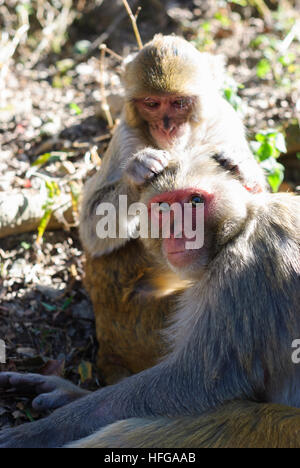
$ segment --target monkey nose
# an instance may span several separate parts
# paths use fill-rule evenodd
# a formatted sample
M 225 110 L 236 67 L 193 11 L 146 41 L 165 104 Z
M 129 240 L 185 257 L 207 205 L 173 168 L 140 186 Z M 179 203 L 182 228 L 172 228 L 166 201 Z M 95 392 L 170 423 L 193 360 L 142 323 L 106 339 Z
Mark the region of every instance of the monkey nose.
M 166 114 L 163 118 L 163 126 L 165 130 L 168 130 L 170 126 L 170 119 Z
M 164 124 L 161 127 L 161 131 L 167 135 L 171 134 L 175 127 L 175 126 L 171 121 L 171 120 L 168 116 L 164 116 L 162 124 Z

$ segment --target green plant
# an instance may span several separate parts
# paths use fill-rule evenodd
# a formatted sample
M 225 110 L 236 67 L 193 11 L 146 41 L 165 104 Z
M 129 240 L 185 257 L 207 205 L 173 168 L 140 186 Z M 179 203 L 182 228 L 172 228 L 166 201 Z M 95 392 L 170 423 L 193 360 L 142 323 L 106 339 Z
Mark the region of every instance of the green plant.
M 260 50 L 262 54 L 262 58 L 258 62 L 256 68 L 256 74 L 261 79 L 267 79 L 271 73 L 278 84 L 291 84 L 292 80 L 300 76 L 300 67 L 296 62 L 296 54 L 288 50 L 293 41 L 299 39 L 299 23 L 295 22 L 295 23 L 283 40 L 278 40 L 275 36 L 263 34 L 256 37 L 250 44 L 252 48 Z
M 286 152 L 286 147 L 284 135 L 279 130 L 269 129 L 255 134 L 255 140 L 250 143 L 255 156 L 267 174 L 267 178 L 273 192 L 277 192 L 284 178 L 284 166 L 277 161 L 280 154 Z
M 192 42 L 197 49 L 201 51 L 206 50 L 208 50 L 213 43 L 212 23 L 209 21 L 204 21 L 200 26 L 198 30 L 196 38 L 195 38 Z
M 60 190 L 58 185 L 55 181 L 45 180 L 45 187 L 47 191 L 47 199 L 45 203 L 42 208 L 43 208 L 43 216 L 38 227 L 38 236 L 36 242 L 38 244 L 40 244 L 43 238 L 46 229 L 48 225 L 52 215 L 53 211 L 53 206 L 57 198 L 60 194 Z
M 232 106 L 236 111 L 242 115 L 244 115 L 247 109 L 247 105 L 246 104 L 241 98 L 238 94 L 238 90 L 243 88 L 244 86 L 236 82 L 231 76 L 227 75 L 226 76 L 225 81 L 223 87 L 223 94 L 225 98 Z

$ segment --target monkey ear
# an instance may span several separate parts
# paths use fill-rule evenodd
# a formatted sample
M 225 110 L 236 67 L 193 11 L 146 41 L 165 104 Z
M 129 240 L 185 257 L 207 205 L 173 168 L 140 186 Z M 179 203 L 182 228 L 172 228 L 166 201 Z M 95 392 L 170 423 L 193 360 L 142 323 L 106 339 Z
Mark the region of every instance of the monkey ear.
M 220 54 L 218 55 L 213 55 L 209 53 L 201 53 L 206 64 L 208 64 L 208 68 L 209 76 L 213 78 L 217 87 L 220 88 L 224 85 L 226 73 L 225 72 L 225 67 L 226 61 L 225 56 Z

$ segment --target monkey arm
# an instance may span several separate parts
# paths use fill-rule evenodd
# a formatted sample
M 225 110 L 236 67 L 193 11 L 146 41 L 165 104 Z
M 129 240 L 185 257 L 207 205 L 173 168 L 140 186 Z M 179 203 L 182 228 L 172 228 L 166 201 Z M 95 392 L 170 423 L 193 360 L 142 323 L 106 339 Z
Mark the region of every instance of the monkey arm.
M 12 448 L 19 447 L 59 447 L 92 434 L 99 429 L 117 421 L 134 417 L 165 416 L 175 417 L 185 415 L 196 415 L 220 402 L 215 394 L 217 390 L 212 386 L 210 395 L 208 395 L 203 382 L 203 357 L 199 353 L 198 345 L 199 339 L 197 330 L 190 330 L 183 346 L 179 344 L 179 349 L 170 355 L 166 360 L 154 367 L 124 380 L 117 384 L 103 389 L 80 399 L 57 410 L 45 419 L 0 432 L 0 448 L 8 447 Z M 242 392 L 235 394 L 230 386 L 230 392 L 226 394 L 227 399 L 241 396 Z
M 164 363 L 137 375 L 124 380 L 118 384 L 105 388 L 57 410 L 45 419 L 0 432 L 0 448 L 7 447 L 60 447 L 67 443 L 84 437 L 109 424 L 128 417 L 161 414 L 176 414 L 184 412 L 184 408 L 178 406 L 176 391 L 174 387 L 174 400 L 170 395 L 170 388 L 173 372 L 173 366 L 168 368 Z
M 118 212 L 119 200 L 119 195 L 126 195 L 128 206 L 139 199 L 139 187 L 129 184 L 124 174 L 127 161 L 137 152 L 146 146 L 139 130 L 132 129 L 123 121 L 116 130 L 111 141 L 108 149 L 104 157 L 100 171 L 95 174 L 86 184 L 84 191 L 81 209 L 80 232 L 81 239 L 84 247 L 92 256 L 100 256 L 120 247 L 126 243 L 130 237 L 130 235 L 135 233 L 138 225 L 138 219 L 132 217 L 129 219 L 126 212 L 121 212 L 121 216 L 120 221 Z M 128 238 L 106 238 L 102 239 L 97 236 L 96 228 L 100 218 L 96 213 L 97 208 L 100 203 L 109 203 L 115 206 L 117 214 L 116 220 L 118 228 L 119 220 L 124 230 L 128 227 Z

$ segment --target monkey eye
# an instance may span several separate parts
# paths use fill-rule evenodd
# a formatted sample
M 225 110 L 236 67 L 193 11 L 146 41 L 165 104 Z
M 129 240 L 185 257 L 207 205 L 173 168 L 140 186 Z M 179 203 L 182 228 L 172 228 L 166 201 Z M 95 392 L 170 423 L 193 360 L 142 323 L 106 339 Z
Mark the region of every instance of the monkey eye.
M 152 109 L 156 108 L 160 106 L 160 103 L 157 101 L 155 101 L 150 98 L 146 98 L 145 100 L 144 98 L 143 104 L 147 107 Z
M 163 212 L 167 212 L 170 211 L 170 207 L 169 203 L 165 202 L 161 202 L 160 204 L 159 202 L 159 211 Z
M 193 207 L 197 207 L 200 203 L 201 204 L 205 203 L 205 200 L 203 196 L 199 195 L 197 195 L 193 196 L 190 200 L 190 204 L 191 203 Z
M 182 109 L 188 106 L 189 100 L 186 98 L 179 98 L 172 102 L 172 106 L 179 109 Z

